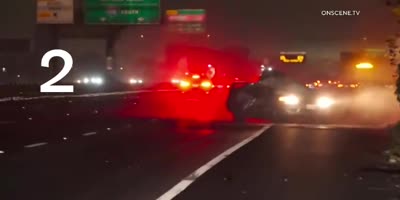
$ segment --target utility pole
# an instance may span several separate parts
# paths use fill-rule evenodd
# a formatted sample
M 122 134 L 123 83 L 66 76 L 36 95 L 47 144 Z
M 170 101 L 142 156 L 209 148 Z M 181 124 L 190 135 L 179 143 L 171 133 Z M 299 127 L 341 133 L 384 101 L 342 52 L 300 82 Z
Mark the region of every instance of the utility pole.
M 117 26 L 111 28 L 106 37 L 106 63 L 107 71 L 111 72 L 115 69 L 116 65 L 115 60 L 115 53 L 114 49 L 116 40 L 119 36 L 124 27 L 125 26 Z

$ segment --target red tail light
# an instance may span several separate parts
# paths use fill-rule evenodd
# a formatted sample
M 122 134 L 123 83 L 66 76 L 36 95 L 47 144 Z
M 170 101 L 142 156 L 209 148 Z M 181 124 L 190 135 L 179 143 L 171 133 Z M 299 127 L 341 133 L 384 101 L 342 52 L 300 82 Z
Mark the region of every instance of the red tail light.
M 196 74 L 191 76 L 193 77 L 191 78 L 195 79 L 199 79 L 200 77 L 201 76 Z
M 187 81 L 182 80 L 181 82 L 180 80 L 180 85 L 179 83 L 180 88 L 185 89 L 189 88 L 191 85 L 191 83 Z
M 201 87 L 206 88 L 211 88 L 212 87 L 212 83 L 209 81 L 204 81 L 201 83 Z

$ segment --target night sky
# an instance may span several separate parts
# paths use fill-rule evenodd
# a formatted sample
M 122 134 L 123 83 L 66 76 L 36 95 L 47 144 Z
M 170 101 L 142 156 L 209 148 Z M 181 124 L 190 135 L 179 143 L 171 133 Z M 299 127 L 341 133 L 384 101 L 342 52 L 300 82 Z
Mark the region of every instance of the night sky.
M 209 16 L 208 20 L 209 26 L 209 31 L 217 37 L 221 36 L 229 40 L 240 40 L 252 47 L 260 54 L 264 51 L 269 51 L 263 47 L 270 46 L 274 46 L 291 49 L 302 48 L 307 48 L 311 50 L 328 46 L 333 49 L 339 49 L 357 47 L 361 42 L 364 36 L 368 38 L 369 46 L 374 47 L 382 46 L 382 42 L 389 35 L 394 33 L 396 29 L 395 19 L 386 6 L 383 0 L 370 0 L 366 1 L 356 0 L 333 0 L 329 1 L 313 0 L 303 0 L 299 1 L 287 0 L 249 0 L 245 1 L 231 0 L 222 0 L 214 1 L 210 0 L 196 1 L 192 0 L 188 1 L 170 0 L 164 5 L 172 8 L 176 6 L 199 8 L 205 7 L 208 11 Z M 321 16 L 321 10 L 361 10 L 360 16 Z
M 371 0 L 367 1 L 355 0 L 334 0 L 330 1 L 312 0 L 303 0 L 299 1 L 287 0 L 272 1 L 268 0 L 249 0 L 245 1 L 229 0 L 220 0 L 216 1 L 206 0 L 200 1 L 188 0 L 184 1 L 178 0 L 170 0 L 163 4 L 163 9 L 188 8 L 203 8 L 207 10 L 208 17 L 207 22 L 207 30 L 211 36 L 209 43 L 213 46 L 221 47 L 232 44 L 245 46 L 251 49 L 253 57 L 260 59 L 273 55 L 277 56 L 278 52 L 287 50 L 300 51 L 306 51 L 308 55 L 308 63 L 315 68 L 324 68 L 329 72 L 329 67 L 339 65 L 340 51 L 347 51 L 358 50 L 362 48 L 385 48 L 385 41 L 389 36 L 394 34 L 399 27 L 396 23 L 396 18 L 382 0 Z M 162 55 L 163 38 L 164 34 L 158 27 L 131 27 L 122 36 L 118 53 L 129 63 L 136 59 L 128 55 L 137 54 L 145 55 L 150 52 L 158 57 Z M 360 16 L 321 16 L 321 10 L 354 10 L 361 11 Z M 143 33 L 146 37 L 143 41 L 138 35 Z
M 0 25 L 1 23 L 0 32 L 0 38 L 4 39 L 15 38 L 30 38 L 34 32 L 35 14 L 35 0 L 19 0 L 17 1 L 10 1 L 2 2 L 2 6 L 0 6 Z
M 249 0 L 245 1 L 231 0 L 163 0 L 162 5 L 163 10 L 177 8 L 203 8 L 207 10 L 208 17 L 207 21 L 208 31 L 211 35 L 210 44 L 220 47 L 230 44 L 239 44 L 250 47 L 256 57 L 260 57 L 283 50 L 304 50 L 320 58 L 327 58 L 338 57 L 338 52 L 342 50 L 349 50 L 364 47 L 378 48 L 384 47 L 384 40 L 390 35 L 396 32 L 397 27 L 396 20 L 383 0 L 370 0 L 366 1 L 356 0 L 333 0 L 329 1 L 319 0 Z M 8 6 L 2 6 L 0 13 L 7 16 L 1 18 L 2 27 L 0 37 L 23 37 L 32 32 L 32 21 L 35 17 L 34 11 L 30 12 L 26 6 L 22 7 L 11 1 L 7 1 Z M 163 32 L 160 26 L 131 26 L 122 36 L 122 41 L 131 41 L 125 44 L 131 49 L 143 53 L 158 51 L 163 48 L 158 45 L 163 38 Z M 321 10 L 361 10 L 361 16 L 321 16 Z M 23 11 L 17 18 L 13 13 L 5 11 L 16 9 Z M 146 40 L 141 42 L 139 37 L 132 37 L 139 34 L 146 34 Z M 28 5 L 34 5 L 34 0 L 22 0 Z M 4 26 L 5 21 L 11 21 L 14 26 Z M 363 37 L 367 37 L 367 41 L 362 41 Z

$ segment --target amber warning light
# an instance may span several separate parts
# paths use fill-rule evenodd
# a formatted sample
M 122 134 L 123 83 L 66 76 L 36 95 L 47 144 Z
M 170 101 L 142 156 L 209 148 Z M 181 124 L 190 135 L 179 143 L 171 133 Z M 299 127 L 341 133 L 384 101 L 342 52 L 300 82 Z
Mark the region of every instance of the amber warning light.
M 356 68 L 359 69 L 371 69 L 375 67 L 370 63 L 363 62 L 365 63 L 360 63 L 356 65 Z
M 306 52 L 281 52 L 280 55 L 280 61 L 284 63 L 304 63 L 305 61 Z

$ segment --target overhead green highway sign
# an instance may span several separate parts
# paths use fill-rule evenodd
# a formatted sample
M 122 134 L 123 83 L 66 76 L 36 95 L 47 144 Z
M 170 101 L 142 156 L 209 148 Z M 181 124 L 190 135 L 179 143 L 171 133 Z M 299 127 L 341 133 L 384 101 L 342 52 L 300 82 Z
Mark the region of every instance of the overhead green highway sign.
M 160 0 L 85 0 L 85 23 L 90 24 L 159 24 L 161 19 L 160 6 Z

